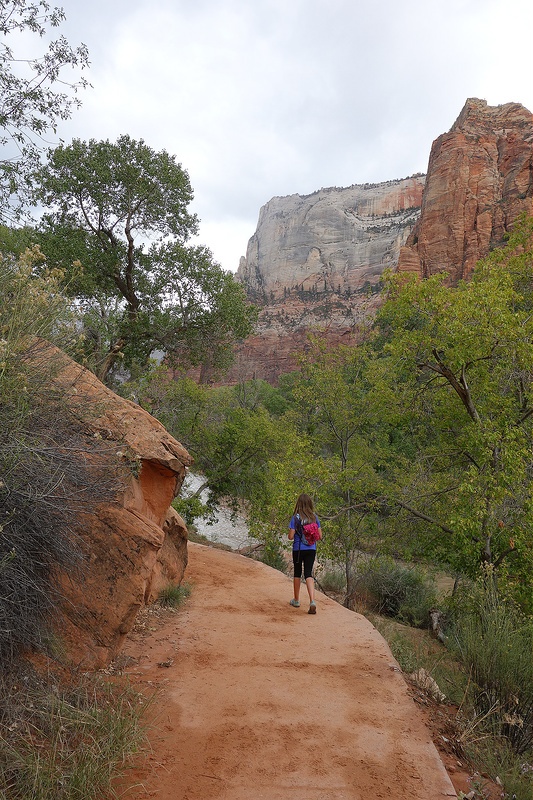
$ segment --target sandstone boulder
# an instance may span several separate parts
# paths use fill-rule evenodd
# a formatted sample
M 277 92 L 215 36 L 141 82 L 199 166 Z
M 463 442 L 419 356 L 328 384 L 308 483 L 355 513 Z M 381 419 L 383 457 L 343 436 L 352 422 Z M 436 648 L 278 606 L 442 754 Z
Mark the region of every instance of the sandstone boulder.
M 98 497 L 94 497 L 94 513 L 84 515 L 79 532 L 84 542 L 88 556 L 84 578 L 80 583 L 62 580 L 66 626 L 60 633 L 66 645 L 66 657 L 70 663 L 86 668 L 102 668 L 117 655 L 141 608 L 156 599 L 162 586 L 171 581 L 180 583 L 187 563 L 187 530 L 183 521 L 170 505 L 180 488 L 191 458 L 184 448 L 149 414 L 137 405 L 118 396 L 106 387 L 91 373 L 53 347 L 47 345 L 41 357 L 55 362 L 51 378 L 66 395 L 68 404 L 86 424 L 91 436 L 105 441 L 110 463 L 122 463 L 120 474 L 121 487 L 116 503 L 99 503 Z

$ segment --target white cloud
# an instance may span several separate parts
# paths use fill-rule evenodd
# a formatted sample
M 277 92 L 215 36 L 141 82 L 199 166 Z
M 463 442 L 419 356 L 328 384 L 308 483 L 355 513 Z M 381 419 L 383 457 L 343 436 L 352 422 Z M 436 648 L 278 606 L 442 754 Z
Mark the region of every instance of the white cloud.
M 426 170 L 432 140 L 450 128 L 468 97 L 480 96 L 493 105 L 516 100 L 533 109 L 533 61 L 528 41 L 533 21 L 531 0 L 451 0 L 445 4 L 418 0 L 362 2 L 358 0 L 232 0 L 95 0 L 90 4 L 67 0 L 68 35 L 71 42 L 86 41 L 92 54 L 91 91 L 85 96 L 84 107 L 61 131 L 63 137 L 114 138 L 121 133 L 144 138 L 149 145 L 175 153 L 190 175 L 195 192 L 194 208 L 202 219 L 201 236 L 225 268 L 235 269 L 256 224 L 260 206 L 276 195 L 311 192 L 325 186 L 384 180 Z

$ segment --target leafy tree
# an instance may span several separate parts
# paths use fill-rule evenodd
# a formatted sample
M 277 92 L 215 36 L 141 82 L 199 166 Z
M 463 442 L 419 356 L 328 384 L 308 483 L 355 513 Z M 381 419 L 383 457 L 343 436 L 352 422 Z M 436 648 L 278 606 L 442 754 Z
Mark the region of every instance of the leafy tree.
M 285 416 L 285 424 L 291 424 L 297 434 L 281 458 L 269 464 L 269 492 L 264 495 L 254 513 L 256 520 L 271 519 L 270 527 L 263 525 L 263 535 L 271 538 L 284 533 L 297 496 L 304 490 L 313 496 L 326 534 L 321 546 L 322 554 L 342 564 L 345 571 L 348 595 L 353 594 L 356 577 L 355 566 L 361 551 L 371 546 L 375 535 L 376 504 L 383 492 L 384 435 L 382 421 L 383 393 L 377 393 L 370 379 L 373 367 L 372 353 L 365 347 L 328 349 L 321 337 L 312 337 L 308 351 L 299 357 L 300 371 L 288 381 L 292 406 Z
M 373 498 L 379 493 L 380 483 L 373 465 L 374 453 L 361 441 L 349 460 L 348 466 L 344 470 L 338 456 L 320 452 L 311 436 L 300 433 L 289 442 L 282 459 L 273 459 L 269 464 L 266 492 L 258 498 L 253 514 L 253 532 L 267 542 L 282 541 L 288 530 L 288 524 L 294 508 L 295 500 L 303 490 L 313 497 L 323 529 L 324 537 L 320 544 L 321 556 L 341 565 L 345 573 L 348 603 L 355 590 L 358 560 L 375 541 L 374 506 Z
M 84 79 L 74 82 L 67 81 L 65 74 L 67 68 L 84 69 L 88 64 L 88 53 L 84 44 L 72 49 L 64 36 L 50 42 L 46 51 L 38 56 L 14 52 L 11 44 L 18 41 L 31 50 L 34 46 L 33 39 L 45 37 L 51 28 L 57 28 L 66 18 L 61 8 L 52 8 L 43 0 L 29 3 L 24 0 L 0 0 L 0 104 L 0 142 L 3 152 L 0 162 L 0 221 L 9 221 L 21 213 L 23 197 L 28 188 L 28 175 L 38 162 L 44 138 L 47 134 L 56 130 L 57 121 L 69 117 L 73 109 L 79 106 L 78 90 L 88 84 Z
M 12 257 L 16 260 L 23 258 L 27 250 L 32 248 L 38 239 L 38 235 L 35 229 L 29 226 L 19 227 L 11 227 L 0 224 L 0 252 L 4 258 L 8 257 Z
M 274 417 L 280 417 L 288 410 L 290 403 L 282 392 L 272 385 L 261 379 L 253 379 L 245 382 L 240 382 L 234 389 L 239 405 L 252 411 L 262 406 Z
M 195 500 L 205 488 L 210 490 L 209 508 L 214 508 L 222 497 L 236 510 L 247 511 L 250 505 L 265 493 L 268 476 L 267 466 L 270 459 L 280 458 L 291 438 L 291 430 L 279 420 L 274 421 L 264 406 L 254 402 L 252 408 L 243 403 L 239 391 L 229 387 L 213 388 L 197 384 L 188 378 L 170 379 L 166 369 L 157 368 L 138 381 L 135 390 L 140 401 L 187 449 L 195 459 L 195 467 L 206 479 L 196 492 L 196 498 L 180 507 L 185 516 L 200 515 L 204 510 Z
M 410 280 L 401 275 L 392 279 L 379 322 L 386 339 L 383 352 L 389 375 L 389 386 L 394 389 L 398 425 L 414 450 L 408 479 L 397 486 L 393 500 L 409 520 L 410 532 L 418 522 L 425 552 L 474 577 L 481 564 L 490 565 L 503 581 L 509 581 L 515 592 L 526 603 L 532 600 L 528 587 L 533 570 L 531 481 L 533 470 L 531 447 L 533 412 L 531 392 L 533 374 L 532 257 L 533 220 L 524 218 L 516 227 L 506 248 L 495 251 L 479 264 L 471 280 L 453 289 L 447 288 L 439 276 L 426 281 Z
M 388 296 L 372 338 L 355 348 L 341 348 L 328 352 L 317 339 L 300 362 L 301 374 L 290 378 L 291 409 L 285 414 L 299 432 L 298 440 L 269 465 L 268 489 L 255 516 L 271 519 L 271 528 L 264 534 L 273 537 L 283 530 L 295 496 L 304 489 L 314 496 L 327 533 L 322 552 L 345 565 L 349 587 L 355 577 L 353 567 L 359 551 L 385 547 L 407 558 L 427 558 L 474 578 L 482 564 L 528 610 L 533 606 L 530 583 L 533 571 L 531 479 L 533 475 L 531 448 L 533 413 L 531 390 L 533 374 L 532 327 L 532 219 L 522 220 L 505 248 L 496 251 L 479 264 L 472 280 L 450 290 L 441 275 L 424 282 L 398 275 L 389 280 Z
M 45 215 L 43 248 L 50 260 L 70 273 L 72 290 L 84 310 L 88 354 L 99 377 L 104 380 L 120 358 L 130 370 L 137 364 L 143 367 L 154 350 L 164 351 L 173 367 L 201 366 L 203 378 L 231 363 L 233 342 L 250 334 L 255 311 L 246 305 L 243 289 L 213 261 L 207 248 L 186 243 L 197 230 L 197 218 L 187 210 L 193 195 L 187 172 L 165 151 L 156 152 L 144 143 L 123 135 L 116 142 L 76 140 L 49 152 L 49 163 L 37 172 L 39 186 L 34 197 L 52 210 Z

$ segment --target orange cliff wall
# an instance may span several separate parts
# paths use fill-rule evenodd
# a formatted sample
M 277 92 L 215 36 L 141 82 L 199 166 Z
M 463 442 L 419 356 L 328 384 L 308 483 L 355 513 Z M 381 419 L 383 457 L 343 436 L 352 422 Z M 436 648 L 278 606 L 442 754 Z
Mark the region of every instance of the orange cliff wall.
M 533 114 L 516 102 L 491 108 L 484 100 L 469 99 L 449 132 L 437 137 L 432 147 L 423 197 L 420 220 L 400 253 L 398 269 L 425 277 L 446 271 L 452 284 L 470 275 L 478 260 L 486 256 L 492 247 L 500 244 L 520 213 L 533 213 Z

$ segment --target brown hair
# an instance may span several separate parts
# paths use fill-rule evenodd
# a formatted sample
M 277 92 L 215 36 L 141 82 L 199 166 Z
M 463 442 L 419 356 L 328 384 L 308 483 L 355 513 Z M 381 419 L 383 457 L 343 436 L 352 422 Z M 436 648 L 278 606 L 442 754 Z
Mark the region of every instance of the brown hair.
M 295 505 L 294 516 L 299 515 L 300 520 L 310 522 L 316 520 L 312 498 L 303 492 L 298 498 Z

